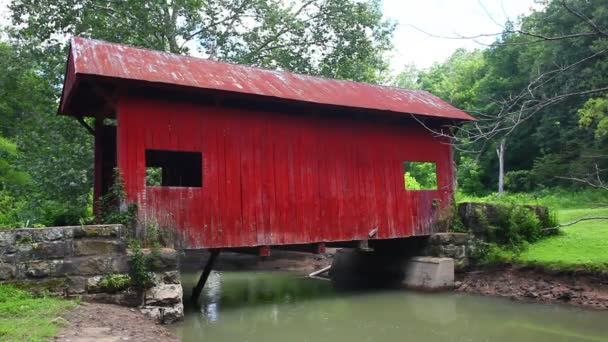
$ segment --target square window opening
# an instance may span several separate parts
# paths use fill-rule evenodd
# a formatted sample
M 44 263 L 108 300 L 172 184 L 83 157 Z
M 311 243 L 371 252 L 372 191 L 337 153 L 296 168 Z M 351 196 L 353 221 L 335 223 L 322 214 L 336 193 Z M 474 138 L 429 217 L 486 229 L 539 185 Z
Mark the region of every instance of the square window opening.
M 198 152 L 171 151 L 165 150 L 153 150 L 149 149 L 145 151 L 146 165 L 146 186 L 183 187 L 202 187 L 202 153 Z
M 432 162 L 426 162 L 404 161 L 404 185 L 406 190 L 437 190 L 437 172 L 436 163 Z

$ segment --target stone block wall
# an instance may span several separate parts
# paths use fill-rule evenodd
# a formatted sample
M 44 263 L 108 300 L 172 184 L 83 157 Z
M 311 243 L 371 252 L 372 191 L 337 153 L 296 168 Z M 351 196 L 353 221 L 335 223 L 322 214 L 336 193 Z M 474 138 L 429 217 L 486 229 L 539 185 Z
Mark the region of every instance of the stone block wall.
M 143 312 L 165 323 L 183 318 L 182 291 L 178 263 L 178 256 L 176 250 L 165 248 L 155 252 L 149 271 L 153 273 L 153 286 L 144 292 L 131 289 L 116 292 L 102 287 L 98 284 L 107 274 L 129 274 L 129 267 L 125 228 L 121 225 L 94 225 L 88 226 L 12 229 L 0 230 L 0 283 L 8 283 L 35 292 L 46 291 L 68 297 L 80 297 L 84 300 L 117 304 L 141 308 Z
M 450 258 L 454 259 L 454 266 L 457 272 L 466 269 L 470 264 L 470 258 L 474 243 L 472 235 L 465 233 L 455 233 L 437 233 L 429 237 L 424 251 L 424 255 L 442 258 Z
M 462 224 L 462 228 L 469 233 L 458 233 L 454 232 L 434 234 L 428 238 L 423 254 L 428 256 L 439 257 L 445 257 L 454 259 L 455 269 L 459 271 L 466 269 L 471 265 L 472 258 L 476 243 L 480 241 L 487 241 L 493 227 L 499 226 L 501 219 L 505 216 L 505 211 L 513 209 L 507 205 L 491 203 L 485 203 L 465 202 L 458 204 L 458 218 Z M 551 226 L 551 217 L 548 207 L 537 205 L 525 205 L 520 206 L 528 209 L 536 215 L 542 227 L 547 227 Z

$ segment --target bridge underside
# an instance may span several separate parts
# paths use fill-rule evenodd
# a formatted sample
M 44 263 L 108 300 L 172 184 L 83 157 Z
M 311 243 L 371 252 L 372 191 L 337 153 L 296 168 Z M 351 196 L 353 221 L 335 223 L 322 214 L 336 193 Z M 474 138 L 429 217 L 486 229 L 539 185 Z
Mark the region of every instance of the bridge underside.
M 266 246 L 245 247 L 235 248 L 222 248 L 208 249 L 211 253 L 204 265 L 201 276 L 192 291 L 191 301 L 195 302 L 197 301 L 216 262 L 222 251 L 255 255 L 262 257 L 269 257 L 273 249 L 274 250 L 300 252 L 319 254 L 324 254 L 327 247 L 336 248 L 352 249 L 358 251 L 369 254 L 371 256 L 364 264 L 369 266 L 370 269 L 374 269 L 374 274 L 380 274 L 384 269 L 388 270 L 392 270 L 405 259 L 419 254 L 427 242 L 428 236 L 414 236 L 404 238 L 377 240 L 361 240 L 329 242 L 324 242 L 305 244 Z M 378 264 L 376 260 L 384 260 Z

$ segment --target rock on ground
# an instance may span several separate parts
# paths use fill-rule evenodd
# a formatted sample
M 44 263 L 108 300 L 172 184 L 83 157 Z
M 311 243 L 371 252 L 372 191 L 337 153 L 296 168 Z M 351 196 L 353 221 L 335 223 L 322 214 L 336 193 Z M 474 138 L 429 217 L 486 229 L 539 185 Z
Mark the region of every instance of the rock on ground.
M 100 341 L 105 342 L 118 342 L 127 341 L 140 342 L 147 341 L 170 342 L 176 342 L 179 340 L 164 327 L 156 323 L 142 314 L 136 309 L 107 304 L 99 304 L 85 303 L 69 313 L 64 318 L 70 323 L 61 330 L 59 334 L 55 337 L 55 341 L 84 342 L 96 342 Z
M 543 270 L 511 267 L 475 271 L 457 275 L 457 280 L 455 284 L 455 291 L 493 296 L 506 297 L 516 300 L 521 300 L 548 303 L 565 303 L 583 307 L 604 310 L 608 310 L 608 280 L 596 276 L 581 274 L 551 273 Z

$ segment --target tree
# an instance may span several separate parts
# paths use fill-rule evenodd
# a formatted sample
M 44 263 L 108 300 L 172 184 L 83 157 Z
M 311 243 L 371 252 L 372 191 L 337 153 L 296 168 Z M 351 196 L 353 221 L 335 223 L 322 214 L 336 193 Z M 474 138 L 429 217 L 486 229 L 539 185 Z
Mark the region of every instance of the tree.
M 443 63 L 439 64 L 435 64 L 427 71 L 420 72 L 419 81 L 421 88 L 427 90 L 445 100 L 460 108 L 471 110 L 479 106 L 476 102 L 478 98 L 477 94 L 480 82 L 485 72 L 485 63 L 483 52 L 479 50 L 469 51 L 462 49 L 458 49 Z
M 608 96 L 600 98 L 593 98 L 588 100 L 578 112 L 580 118 L 579 121 L 580 126 L 587 129 L 592 128 L 596 139 L 602 139 L 608 136 Z
M 422 83 L 424 89 L 428 89 L 477 116 L 479 121 L 466 125 L 459 130 L 455 140 L 458 150 L 476 152 L 485 168 L 499 170 L 496 174 L 486 173 L 484 183 L 498 183 L 500 192 L 506 173 L 527 170 L 531 172 L 517 172 L 518 179 L 525 176 L 532 178 L 537 186 L 567 185 L 558 175 L 578 174 L 598 163 L 601 169 L 606 162 L 594 160 L 590 156 L 605 155 L 608 149 L 579 127 L 579 114 L 581 127 L 588 125 L 595 129 L 601 121 L 600 111 L 590 109 L 600 102 L 590 102 L 583 110 L 579 111 L 590 97 L 602 98 L 608 89 L 608 5 L 605 1 L 555 0 L 546 2 L 544 7 L 520 19 L 519 23 L 507 23 L 504 30 L 483 54 L 483 64 L 474 83 L 458 82 L 456 87 L 463 87 L 464 91 L 450 91 L 454 86 L 443 77 L 455 65 L 461 74 L 466 68 L 453 61 L 457 53 L 445 63 L 434 67 Z M 456 96 L 467 95 L 467 90 L 472 90 L 467 102 Z M 433 69 L 442 70 L 433 75 Z
M 78 35 L 182 54 L 198 53 L 207 58 L 343 79 L 371 82 L 379 82 L 383 71 L 387 68 L 383 53 L 389 49 L 394 24 L 383 20 L 379 0 L 310 0 L 287 2 L 275 0 L 143 0 L 87 0 L 76 2 L 69 0 L 14 0 L 10 5 L 16 37 L 40 51 L 62 51 L 66 37 Z
M 11 190 L 28 184 L 30 181 L 29 175 L 17 169 L 13 163 L 18 154 L 17 146 L 10 140 L 0 135 L 0 228 L 5 227 L 18 226 L 19 217 L 18 213 L 21 211 L 25 201 L 18 200 Z
M 402 70 L 402 71 L 390 79 L 388 83 L 393 86 L 401 88 L 410 89 L 420 89 L 419 76 L 422 71 L 418 69 L 415 65 L 411 64 L 406 64 Z
M 33 62 L 33 58 L 25 53 L 20 53 L 14 46 L 0 42 L 0 69 L 5 71 L 0 74 L 0 136 L 2 136 L 4 149 L 0 154 L 0 165 L 5 159 L 13 170 L 10 174 L 29 175 L 30 182 L 6 181 L 7 186 L 1 186 L 4 198 L 20 198 L 19 213 L 11 216 L 14 220 L 48 225 L 53 224 L 78 223 L 79 218 L 85 215 L 91 185 L 92 139 L 75 121 L 56 115 L 57 86 L 53 84 L 40 72 L 42 66 Z
M 26 184 L 30 181 L 29 176 L 24 172 L 17 170 L 13 162 L 18 153 L 16 145 L 8 139 L 0 136 L 0 191 L 5 191 L 9 188 Z

